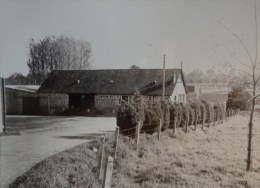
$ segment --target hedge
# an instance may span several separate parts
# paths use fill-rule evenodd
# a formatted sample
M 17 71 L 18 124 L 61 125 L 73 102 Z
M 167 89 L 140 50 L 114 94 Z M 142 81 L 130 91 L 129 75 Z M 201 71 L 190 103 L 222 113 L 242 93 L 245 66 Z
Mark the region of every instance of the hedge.
M 224 117 L 225 111 L 224 106 L 220 104 L 216 104 L 212 105 L 205 101 L 194 101 L 185 105 L 171 102 L 166 100 L 158 101 L 149 101 L 145 100 L 143 96 L 139 95 L 135 95 L 133 99 L 129 103 L 122 100 L 116 109 L 117 126 L 119 126 L 124 135 L 128 135 L 134 133 L 138 120 L 141 124 L 141 132 L 152 133 L 156 131 L 159 124 L 159 118 L 162 122 L 162 131 L 171 128 L 179 127 L 183 127 L 187 131 L 188 126 L 194 125 L 196 130 L 197 124 L 201 124 L 204 126 L 206 122 L 208 125 L 215 120 L 216 121 Z M 132 130 L 124 131 L 130 129 L 133 128 Z

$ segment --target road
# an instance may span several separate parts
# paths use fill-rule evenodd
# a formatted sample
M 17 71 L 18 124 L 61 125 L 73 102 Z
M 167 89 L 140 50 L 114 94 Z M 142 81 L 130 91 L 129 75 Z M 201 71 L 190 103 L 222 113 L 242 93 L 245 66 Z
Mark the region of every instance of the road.
M 10 116 L 7 118 L 8 132 L 13 133 L 20 133 L 4 136 L 0 136 L 0 187 L 6 187 L 17 177 L 21 175 L 28 170 L 35 164 L 44 159 L 67 149 L 88 141 L 93 136 L 99 136 L 99 134 L 103 134 L 114 130 L 116 125 L 116 119 L 111 117 L 100 117 L 96 118 L 90 117 L 68 117 L 28 116 Z

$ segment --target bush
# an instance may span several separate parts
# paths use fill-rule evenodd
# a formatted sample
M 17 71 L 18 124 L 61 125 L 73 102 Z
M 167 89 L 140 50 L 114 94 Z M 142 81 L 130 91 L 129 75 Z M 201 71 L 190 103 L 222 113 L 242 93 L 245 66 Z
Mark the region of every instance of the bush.
M 195 118 L 195 123 L 194 121 L 195 125 L 195 129 L 197 125 L 197 123 L 200 121 L 201 117 L 201 113 L 202 115 L 200 105 L 201 105 L 199 101 L 193 101 L 191 104 L 191 108 L 193 109 Z
M 231 108 L 234 109 L 240 109 L 242 111 L 246 110 L 250 110 L 251 108 L 251 103 L 247 101 L 230 100 L 229 100 L 227 102 L 227 109 Z
M 161 104 L 160 102 L 156 102 L 148 101 L 145 110 L 145 115 L 144 128 L 143 126 L 142 131 L 149 132 L 154 132 L 158 126 L 159 124 L 159 119 L 163 120 L 163 112 L 161 108 Z M 162 122 L 163 124 L 163 121 Z M 148 130 L 150 131 L 147 131 Z
M 169 101 L 163 100 L 161 102 L 162 115 L 163 117 L 162 122 L 163 120 L 162 130 L 165 130 L 169 128 L 170 122 L 170 107 L 171 105 Z
M 224 117 L 225 110 L 223 104 L 216 104 L 212 105 L 205 101 L 194 101 L 185 105 L 171 102 L 165 100 L 159 101 L 145 101 L 143 97 L 139 95 L 135 95 L 132 99 L 130 103 L 122 100 L 117 108 L 117 124 L 125 135 L 134 134 L 135 128 L 138 121 L 141 123 L 141 132 L 151 133 L 156 132 L 159 124 L 159 118 L 162 122 L 162 130 L 165 130 L 169 128 L 173 128 L 176 120 L 176 127 L 183 127 L 191 125 L 195 125 L 195 129 L 198 123 L 203 124 L 207 122 L 209 124 L 213 121 L 213 117 L 216 120 Z M 128 131 L 128 129 L 132 129 Z
M 123 100 L 122 100 L 118 106 L 117 107 L 116 112 L 117 110 L 116 116 L 117 122 L 117 126 L 121 129 L 119 130 L 124 132 L 122 133 L 126 135 L 133 134 L 135 130 L 134 129 L 132 130 L 126 131 L 126 129 L 129 129 L 135 127 L 138 121 L 138 114 L 136 109 L 132 104 L 127 102 Z
M 169 128 L 173 128 L 174 126 L 175 121 L 177 121 L 178 117 L 177 119 L 178 113 L 178 104 L 174 103 L 171 103 L 169 109 L 170 121 Z

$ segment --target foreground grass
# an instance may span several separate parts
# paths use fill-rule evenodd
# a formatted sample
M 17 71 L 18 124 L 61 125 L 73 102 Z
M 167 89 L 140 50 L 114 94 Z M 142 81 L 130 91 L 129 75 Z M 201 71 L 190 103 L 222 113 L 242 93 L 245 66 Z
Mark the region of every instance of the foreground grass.
M 176 135 L 172 137 L 169 131 L 163 133 L 159 143 L 156 134 L 152 135 L 141 134 L 140 143 L 138 152 L 135 151 L 135 145 L 134 140 L 126 137 L 120 137 L 118 151 L 114 166 L 114 170 L 112 182 L 112 187 L 117 188 L 154 188 L 158 187 L 162 188 L 185 187 L 193 188 L 224 187 L 239 188 L 246 187 L 258 188 L 260 184 L 260 114 L 256 114 L 254 124 L 254 129 L 255 135 L 253 139 L 254 145 L 254 171 L 249 173 L 245 172 L 246 163 L 248 120 L 248 114 L 243 114 L 237 116 L 225 123 L 207 128 L 203 130 L 199 128 L 196 132 L 189 128 L 189 134 L 185 134 L 181 129 L 177 129 Z M 30 188 L 34 187 L 41 188 L 54 187 L 101 188 L 101 183 L 97 179 L 97 153 L 93 152 L 93 147 L 98 147 L 98 141 L 94 141 L 90 143 L 86 143 L 60 153 L 41 162 L 36 165 L 23 175 L 15 180 L 10 186 L 12 188 Z M 106 150 L 106 156 L 112 151 L 111 146 L 112 138 L 107 141 Z
M 91 149 L 93 146 L 97 146 L 97 140 L 90 143 L 86 143 L 65 151 L 44 160 L 37 164 L 24 174 L 16 179 L 10 186 L 10 188 L 35 188 L 64 187 L 71 188 L 69 187 L 100 188 L 101 186 L 100 182 L 96 180 L 97 154 Z
M 162 188 L 183 187 L 195 188 L 210 187 L 231 187 L 235 188 L 244 187 L 251 187 L 258 188 L 260 185 L 260 134 L 256 134 L 253 139 L 254 145 L 254 171 L 249 173 L 245 172 L 246 162 L 247 134 L 248 114 L 237 116 L 225 123 L 207 128 L 203 130 L 199 129 L 195 132 L 191 128 L 188 134 L 184 134 L 182 130 L 178 129 L 175 137 L 171 137 L 170 132 L 165 132 L 160 142 L 158 142 L 156 134 L 152 135 L 141 135 L 140 142 L 140 146 L 138 152 L 135 151 L 135 147 L 134 140 L 124 137 L 120 138 L 118 153 L 118 157 L 116 161 L 113 180 L 113 187 L 120 188 L 128 187 L 131 188 L 137 188 L 158 187 Z M 256 133 L 260 133 L 260 116 L 258 113 L 255 118 L 254 127 Z

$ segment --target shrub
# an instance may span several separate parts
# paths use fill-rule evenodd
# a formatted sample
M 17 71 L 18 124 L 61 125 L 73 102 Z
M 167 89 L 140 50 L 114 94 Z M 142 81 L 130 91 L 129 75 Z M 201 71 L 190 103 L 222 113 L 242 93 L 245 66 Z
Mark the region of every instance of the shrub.
M 133 134 L 135 130 L 133 129 L 134 130 L 125 131 L 125 130 L 130 128 L 135 127 L 138 121 L 138 114 L 136 109 L 132 104 L 127 102 L 123 100 L 122 100 L 118 106 L 117 106 L 116 110 L 117 114 L 116 112 L 117 125 L 123 133 L 123 134 L 127 135 L 128 134 Z
M 169 109 L 170 121 L 169 128 L 173 128 L 175 121 L 177 121 L 178 111 L 178 105 L 175 103 L 171 103 Z
M 135 95 L 132 99 L 130 103 L 122 100 L 117 108 L 117 124 L 125 135 L 134 134 L 135 128 L 138 121 L 141 123 L 141 132 L 151 133 L 156 132 L 159 124 L 159 118 L 162 122 L 162 130 L 165 130 L 169 128 L 173 128 L 174 123 L 176 120 L 176 127 L 183 127 L 187 126 L 191 125 L 195 125 L 195 129 L 197 125 L 200 122 L 203 126 L 206 121 L 209 125 L 213 120 L 214 118 L 219 120 L 224 117 L 224 113 L 225 113 L 223 104 L 216 104 L 212 105 L 205 101 L 194 101 L 185 105 L 171 102 L 166 100 L 158 101 L 146 101 L 143 97 L 139 95 Z M 125 131 L 129 129 L 132 130 Z M 215 117 L 213 116 L 215 113 Z
M 201 117 L 200 122 L 203 126 L 204 125 L 206 118 L 206 114 L 207 114 L 206 110 L 207 110 L 204 102 L 202 102 L 200 103 Z
M 170 122 L 170 106 L 171 106 L 169 101 L 163 100 L 161 102 L 162 115 L 163 117 L 162 122 L 163 120 L 162 130 L 165 130 L 169 128 Z
M 150 101 L 148 101 L 145 110 L 145 115 L 144 128 L 143 126 L 142 131 L 144 131 L 151 130 L 151 131 L 147 131 L 149 132 L 154 132 L 158 126 L 159 123 L 159 119 L 163 119 L 163 113 L 162 111 L 160 102 Z M 154 129 L 152 130 L 150 129 Z M 163 124 L 163 121 L 162 122 Z
M 201 117 L 201 110 L 200 105 L 201 105 L 199 101 L 194 101 L 191 103 L 191 107 L 194 111 L 195 120 L 194 124 L 195 122 L 195 129 L 196 127 L 198 122 L 200 121 Z

